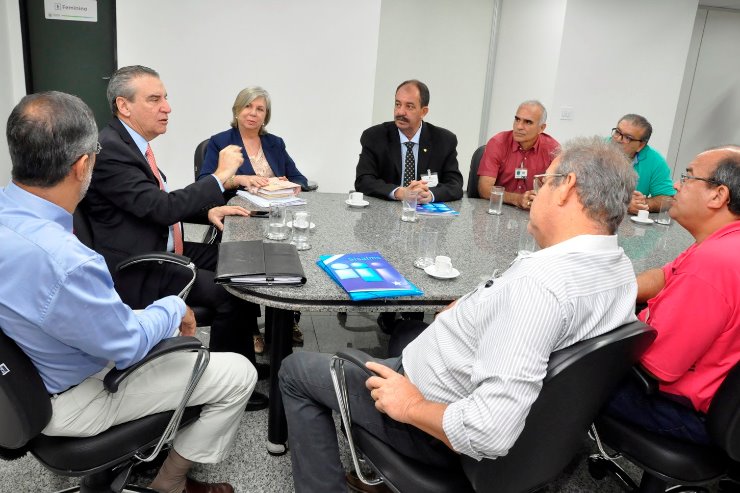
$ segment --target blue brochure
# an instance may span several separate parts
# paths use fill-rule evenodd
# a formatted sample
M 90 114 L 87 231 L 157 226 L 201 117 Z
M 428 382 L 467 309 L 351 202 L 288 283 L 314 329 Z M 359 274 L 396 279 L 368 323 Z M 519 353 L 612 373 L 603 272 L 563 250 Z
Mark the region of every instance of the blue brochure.
M 317 265 L 321 268 L 348 293 L 352 300 L 357 301 L 372 299 L 416 295 L 423 295 L 422 291 L 408 281 L 389 264 L 379 252 L 366 252 L 338 255 L 320 255 Z
M 453 217 L 459 215 L 459 212 L 451 208 L 446 204 L 442 202 L 432 202 L 434 203 L 420 204 L 417 205 L 417 214 L 425 215 L 440 216 L 449 216 Z

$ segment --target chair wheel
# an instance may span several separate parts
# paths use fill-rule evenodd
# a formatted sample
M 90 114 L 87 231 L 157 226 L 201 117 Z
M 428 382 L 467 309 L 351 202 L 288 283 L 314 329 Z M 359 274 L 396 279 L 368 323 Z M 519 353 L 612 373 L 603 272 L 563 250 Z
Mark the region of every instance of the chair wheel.
M 587 461 L 588 471 L 591 477 L 597 480 L 603 480 L 607 476 L 608 472 L 606 468 L 599 460 L 589 457 Z

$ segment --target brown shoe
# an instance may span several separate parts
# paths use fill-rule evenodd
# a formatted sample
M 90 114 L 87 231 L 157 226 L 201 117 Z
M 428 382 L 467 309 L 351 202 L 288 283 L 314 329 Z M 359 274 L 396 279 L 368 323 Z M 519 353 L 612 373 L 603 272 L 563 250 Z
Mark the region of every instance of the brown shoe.
M 205 483 L 187 477 L 184 493 L 234 493 L 233 487 L 228 483 Z
M 375 485 L 368 485 L 362 482 L 358 477 L 355 471 L 351 471 L 346 474 L 346 483 L 350 492 L 357 493 L 392 493 L 392 491 L 389 487 L 382 483 Z
M 254 349 L 255 354 L 263 354 L 265 350 L 265 343 L 264 339 L 262 335 L 254 335 L 253 337 Z

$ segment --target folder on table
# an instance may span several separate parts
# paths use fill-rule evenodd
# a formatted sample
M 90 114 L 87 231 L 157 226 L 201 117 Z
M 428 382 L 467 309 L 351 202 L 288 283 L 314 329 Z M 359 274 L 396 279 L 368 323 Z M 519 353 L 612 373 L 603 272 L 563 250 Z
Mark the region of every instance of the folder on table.
M 338 284 L 347 292 L 352 300 L 357 301 L 378 298 L 385 298 L 414 295 L 423 295 L 422 291 L 403 277 L 396 269 L 391 266 L 379 252 L 365 252 L 340 255 L 322 255 L 316 263 Z
M 266 243 L 261 240 L 248 241 L 224 242 L 219 245 L 219 253 L 215 279 L 217 283 L 245 286 L 292 285 L 305 285 L 306 279 L 302 265 L 295 246 L 287 243 Z

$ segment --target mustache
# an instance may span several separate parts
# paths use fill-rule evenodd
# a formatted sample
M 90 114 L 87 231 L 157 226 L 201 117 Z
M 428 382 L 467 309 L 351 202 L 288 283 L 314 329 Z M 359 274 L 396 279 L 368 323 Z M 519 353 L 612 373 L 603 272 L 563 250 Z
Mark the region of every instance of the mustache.
M 400 121 L 408 123 L 409 122 L 407 118 L 403 116 L 398 116 L 394 118 L 396 121 Z

